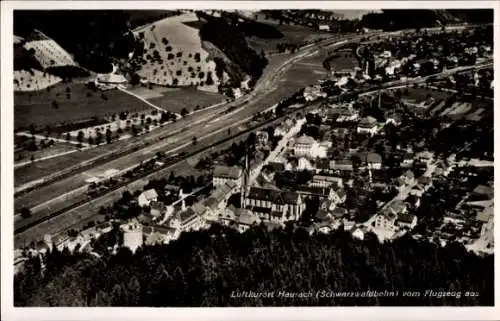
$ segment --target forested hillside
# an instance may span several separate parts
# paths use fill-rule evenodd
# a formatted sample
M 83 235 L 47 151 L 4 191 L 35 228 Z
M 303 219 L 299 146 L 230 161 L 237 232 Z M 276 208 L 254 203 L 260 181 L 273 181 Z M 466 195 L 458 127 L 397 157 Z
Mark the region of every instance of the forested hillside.
M 304 231 L 278 230 L 270 232 L 265 227 L 256 227 L 241 235 L 231 229 L 213 225 L 209 230 L 183 234 L 179 240 L 167 245 L 150 246 L 138 250 L 134 255 L 126 249 L 119 250 L 118 254 L 99 258 L 89 254 L 70 255 L 67 251 L 51 253 L 46 261 L 47 267 L 42 277 L 38 263 L 33 260 L 27 264 L 26 272 L 15 277 L 15 306 L 233 306 L 291 306 L 314 305 L 334 306 L 371 305 L 407 306 L 418 305 L 494 305 L 493 256 L 481 258 L 465 251 L 462 246 L 453 244 L 442 249 L 428 242 L 418 242 L 410 238 L 402 238 L 388 244 L 379 244 L 373 235 L 366 235 L 365 241 L 353 240 L 348 233 L 340 231 L 330 235 L 310 235 Z M 268 291 L 313 292 L 314 296 L 303 298 L 246 298 L 230 297 L 233 291 Z M 399 296 L 374 298 L 358 297 L 317 298 L 315 294 L 321 290 L 330 291 L 399 291 Z M 425 290 L 442 291 L 463 291 L 459 297 L 424 296 Z M 402 291 L 421 291 L 421 297 L 404 297 Z M 479 296 L 465 296 L 466 291 L 477 292 Z
M 252 84 L 261 76 L 264 69 L 268 62 L 265 56 L 251 48 L 246 41 L 246 37 L 254 35 L 259 37 L 278 38 L 284 36 L 274 28 L 263 24 L 247 22 L 239 23 L 236 16 L 236 21 L 233 20 L 233 16 L 229 15 L 221 18 L 215 18 L 198 11 L 198 15 L 202 17 L 206 22 L 200 27 L 200 36 L 203 41 L 207 41 L 213 44 L 222 51 L 229 60 L 235 64 L 246 74 L 252 76 Z M 240 74 L 239 76 L 221 59 L 216 59 L 218 70 L 225 71 L 234 79 L 243 80 Z
M 97 72 L 111 72 L 111 63 L 114 58 L 125 58 L 132 51 L 134 43 L 133 36 L 128 32 L 130 25 L 129 21 L 130 17 L 127 13 L 119 10 L 42 10 L 36 11 L 16 10 L 14 14 L 14 34 L 23 37 L 29 37 L 36 28 L 55 41 L 63 48 L 74 56 L 74 58 L 81 66 Z
M 418 9 L 414 10 L 400 9 L 391 9 L 389 10 L 384 10 L 380 13 L 370 13 L 363 16 L 361 20 L 361 25 L 366 28 L 375 29 L 394 30 L 414 28 L 432 27 L 456 23 L 493 23 L 493 9 L 472 9 L 464 10 L 460 9 L 450 10 L 440 10 Z

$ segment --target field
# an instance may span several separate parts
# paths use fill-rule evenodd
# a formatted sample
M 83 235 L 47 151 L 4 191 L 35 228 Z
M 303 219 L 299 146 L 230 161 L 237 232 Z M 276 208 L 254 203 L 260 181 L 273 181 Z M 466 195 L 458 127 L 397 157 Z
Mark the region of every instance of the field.
M 284 34 L 284 37 L 277 39 L 266 39 L 262 38 L 252 37 L 247 38 L 248 44 L 258 52 L 264 51 L 267 52 L 273 52 L 277 51 L 277 44 L 281 43 L 296 44 L 304 44 L 313 41 L 317 39 L 324 39 L 332 36 L 332 34 L 316 30 L 302 26 L 280 25 L 272 25 L 277 29 Z
M 266 98 L 258 102 L 268 107 L 269 107 L 277 103 L 282 99 L 290 96 L 299 90 L 310 85 L 316 84 L 318 80 L 323 79 L 327 76 L 327 72 L 322 66 L 322 62 L 324 58 L 322 54 L 317 54 L 306 58 L 297 63 L 292 65 L 284 74 L 277 85 L 270 94 L 266 95 Z M 275 56 L 270 58 L 270 65 L 274 59 L 279 59 L 279 56 Z
M 55 142 L 53 146 L 47 147 L 36 151 L 20 150 L 16 150 L 14 153 L 14 158 L 15 164 L 22 162 L 29 161 L 33 157 L 36 159 L 47 157 L 77 150 L 76 146 L 72 144 L 60 142 Z
M 184 108 L 191 112 L 198 106 L 202 107 L 206 107 L 220 103 L 224 101 L 224 96 L 220 94 L 201 91 L 197 90 L 194 88 L 183 88 L 185 89 L 171 90 L 162 92 L 160 97 L 151 98 L 146 100 L 160 107 L 175 113 L 179 113 Z
M 32 69 L 31 72 L 24 70 L 14 70 L 14 91 L 28 92 L 41 90 L 45 89 L 50 86 L 52 86 L 61 81 L 61 78 L 48 74 L 46 74 L 38 70 Z
M 151 109 L 147 104 L 127 94 L 117 90 L 103 92 L 97 91 L 95 92 L 87 88 L 85 84 L 79 83 L 63 84 L 61 83 L 49 88 L 51 90 L 44 90 L 36 92 L 18 92 L 14 93 L 14 128 L 19 129 L 26 128 L 33 124 L 38 128 L 44 129 L 47 125 L 54 126 L 62 123 L 77 122 L 90 119 L 94 117 L 104 117 L 109 116 L 114 113 L 118 113 L 123 111 L 138 112 Z
M 342 51 L 338 51 L 336 52 L 325 60 L 329 63 L 331 70 L 335 71 L 339 71 L 347 69 L 347 70 L 352 69 L 359 66 L 358 61 L 354 55 L 350 50 L 344 50 Z
M 493 110 L 491 102 L 475 99 L 468 103 L 457 103 L 443 110 L 444 105 L 438 104 L 431 112 L 437 115 L 443 115 L 447 114 L 456 118 L 466 117 L 468 119 L 477 121 L 486 117 Z M 426 88 L 408 88 L 408 95 L 403 96 L 407 99 L 413 99 L 416 101 L 420 101 L 425 100 L 427 95 L 431 95 L 438 102 L 449 98 L 454 94 L 452 93 L 439 91 Z
M 405 95 L 405 98 L 412 99 L 419 101 L 425 100 L 427 95 L 430 94 L 436 101 L 444 99 L 451 97 L 451 94 L 446 92 L 442 92 L 425 88 L 408 88 L 408 95 Z
M 48 160 L 36 162 L 14 170 L 14 184 L 16 187 L 41 178 L 54 172 L 56 168 L 63 169 L 74 165 L 80 162 L 90 159 L 90 158 L 100 156 L 110 146 L 101 146 L 83 151 L 79 151 Z

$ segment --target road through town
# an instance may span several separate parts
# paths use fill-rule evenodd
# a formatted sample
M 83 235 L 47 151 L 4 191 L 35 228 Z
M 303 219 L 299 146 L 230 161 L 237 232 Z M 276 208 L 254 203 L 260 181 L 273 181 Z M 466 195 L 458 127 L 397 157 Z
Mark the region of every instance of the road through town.
M 16 197 L 15 204 L 16 211 L 23 207 L 31 208 L 35 206 L 52 200 L 56 198 L 60 200 L 65 194 L 83 186 L 86 179 L 103 173 L 109 169 L 123 170 L 152 157 L 151 152 L 166 151 L 184 145 L 191 140 L 193 136 L 204 135 L 226 127 L 232 123 L 245 119 L 258 112 L 263 110 L 270 106 L 260 103 L 266 100 L 266 96 L 271 93 L 276 84 L 291 67 L 295 63 L 306 57 L 322 46 L 334 43 L 337 38 L 329 39 L 296 54 L 278 64 L 270 65 L 256 84 L 255 89 L 250 93 L 233 102 L 195 113 L 174 123 L 169 124 L 146 135 L 139 137 L 132 142 L 118 142 L 120 149 L 132 151 L 125 155 L 105 163 L 88 168 L 75 166 L 72 175 L 60 180 L 56 180 L 52 183 L 43 185 L 27 193 L 22 194 Z M 113 144 L 109 146 L 98 147 L 104 154 L 117 153 L 116 148 Z M 223 115 L 230 109 L 237 109 L 229 114 Z M 84 165 L 92 159 L 75 165 Z M 133 148 L 139 146 L 139 150 L 133 152 Z M 18 187 L 16 193 L 23 189 Z M 104 155 L 97 155 L 97 159 Z M 361 39 L 359 36 L 353 40 Z
M 143 161 L 150 159 L 159 151 L 172 153 L 182 150 L 188 153 L 193 149 L 191 143 L 193 135 L 198 137 L 198 144 L 205 144 L 205 141 L 215 142 L 219 139 L 223 139 L 229 129 L 233 134 L 244 130 L 243 124 L 250 119 L 256 112 L 267 109 L 270 105 L 262 103 L 268 93 L 272 91 L 273 85 L 287 70 L 294 63 L 310 55 L 318 52 L 318 48 L 325 46 L 331 47 L 332 43 L 338 46 L 345 44 L 346 40 L 335 42 L 331 40 L 294 55 L 283 63 L 266 72 L 256 86 L 253 92 L 239 100 L 220 107 L 211 109 L 205 113 L 197 113 L 189 124 L 179 121 L 168 126 L 164 130 L 143 140 L 151 142 L 144 147 L 101 165 L 93 167 L 82 172 L 78 172 L 67 178 L 20 196 L 15 201 L 16 209 L 26 206 L 33 209 L 34 216 L 27 220 L 16 220 L 15 229 L 20 229 L 54 212 L 85 199 L 86 185 L 85 180 L 90 177 L 99 175 L 110 169 L 116 169 L 123 172 Z M 397 81 L 389 84 L 394 87 L 406 84 L 401 81 Z M 348 41 L 359 41 L 362 36 L 355 36 Z M 425 82 L 425 77 L 412 82 Z M 105 194 L 98 199 L 107 199 Z M 29 234 L 31 228 L 23 232 Z M 445 72 L 452 73 L 453 69 Z M 98 200 L 89 200 L 94 203 Z M 234 110 L 227 112 L 229 108 Z

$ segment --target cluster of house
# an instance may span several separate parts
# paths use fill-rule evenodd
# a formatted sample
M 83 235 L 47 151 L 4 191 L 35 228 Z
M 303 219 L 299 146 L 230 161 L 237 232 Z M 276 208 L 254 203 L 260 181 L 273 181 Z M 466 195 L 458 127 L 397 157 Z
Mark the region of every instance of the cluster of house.
M 328 94 L 324 92 L 322 87 L 319 83 L 315 85 L 309 86 L 304 89 L 304 91 L 303 95 L 306 101 L 314 101 L 320 98 L 326 98 Z
M 468 194 L 467 199 L 460 203 L 458 207 L 452 211 L 447 212 L 444 218 L 444 222 L 443 227 L 447 225 L 453 226 L 453 233 L 449 232 L 444 228 L 435 232 L 435 235 L 445 240 L 453 237 L 457 234 L 461 236 L 458 241 L 471 244 L 471 242 L 482 243 L 483 247 L 480 251 L 485 251 L 492 250 L 494 245 L 494 235 L 493 231 L 494 219 L 494 195 L 493 180 L 485 185 L 482 184 L 477 186 Z
M 153 189 L 147 190 L 140 194 L 138 198 L 138 204 L 142 207 L 148 207 L 150 210 L 150 215 L 141 214 L 139 217 L 121 226 L 124 233 L 124 245 L 134 251 L 141 245 L 165 244 L 173 240 L 177 239 L 182 232 L 193 231 L 208 228 L 214 219 L 226 206 L 228 200 L 231 195 L 236 192 L 241 184 L 241 175 L 242 171 L 236 167 L 229 167 L 219 166 L 214 169 L 213 184 L 215 187 L 207 198 L 195 203 L 188 207 L 185 204 L 183 191 L 176 186 L 170 185 L 165 186 L 166 193 L 174 193 L 179 200 L 168 206 L 157 201 L 158 193 Z M 181 209 L 176 209 L 174 205 L 181 201 Z

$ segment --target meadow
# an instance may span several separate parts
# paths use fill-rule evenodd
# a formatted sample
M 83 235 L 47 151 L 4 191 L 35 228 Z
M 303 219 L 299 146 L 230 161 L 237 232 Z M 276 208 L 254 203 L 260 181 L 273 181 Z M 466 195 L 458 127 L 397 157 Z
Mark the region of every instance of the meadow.
M 54 126 L 87 120 L 97 117 L 98 118 L 108 117 L 115 113 L 126 111 L 131 112 L 140 112 L 152 109 L 147 104 L 132 96 L 117 90 L 103 91 L 105 92 L 89 90 L 86 85 L 82 83 L 71 83 L 67 84 L 59 83 L 52 87 L 36 92 L 14 92 L 14 129 L 26 129 L 32 124 L 37 128 L 44 129 L 47 125 Z
M 198 90 L 195 88 L 183 88 L 175 90 L 162 91 L 160 97 L 156 97 L 148 99 L 147 100 L 152 103 L 171 112 L 180 113 L 183 108 L 185 108 L 190 112 L 194 111 L 198 106 L 201 108 L 206 107 L 220 103 L 224 101 L 225 97 L 221 94 L 202 91 Z

